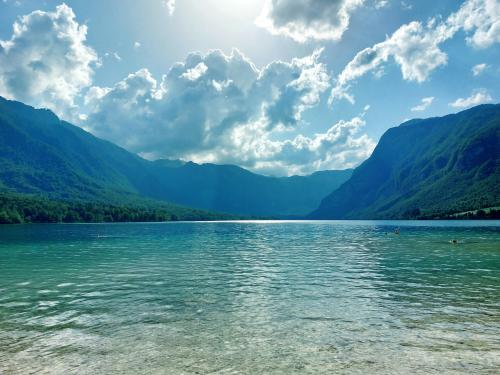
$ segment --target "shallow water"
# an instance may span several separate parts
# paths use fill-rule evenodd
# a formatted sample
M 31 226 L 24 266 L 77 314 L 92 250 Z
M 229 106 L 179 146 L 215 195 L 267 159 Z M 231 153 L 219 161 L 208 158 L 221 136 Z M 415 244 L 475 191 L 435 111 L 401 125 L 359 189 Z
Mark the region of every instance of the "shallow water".
M 0 226 L 0 374 L 237 374 L 378 374 L 496 374 L 500 369 L 500 222 L 233 222 L 221 223 L 113 224 Z M 401 226 L 401 235 L 391 234 L 396 226 Z M 458 245 L 450 244 L 450 239 L 458 239 Z

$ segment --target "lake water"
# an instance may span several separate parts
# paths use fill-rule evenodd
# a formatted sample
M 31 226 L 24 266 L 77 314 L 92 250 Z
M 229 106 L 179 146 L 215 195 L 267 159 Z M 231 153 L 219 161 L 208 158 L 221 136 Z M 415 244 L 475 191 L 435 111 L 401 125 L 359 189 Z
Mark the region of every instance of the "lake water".
M 500 372 L 500 222 L 227 222 L 220 223 L 113 224 L 0 226 L 0 374 L 6 374 L 421 374 L 491 374 Z M 391 233 L 397 225 L 402 227 L 400 236 Z

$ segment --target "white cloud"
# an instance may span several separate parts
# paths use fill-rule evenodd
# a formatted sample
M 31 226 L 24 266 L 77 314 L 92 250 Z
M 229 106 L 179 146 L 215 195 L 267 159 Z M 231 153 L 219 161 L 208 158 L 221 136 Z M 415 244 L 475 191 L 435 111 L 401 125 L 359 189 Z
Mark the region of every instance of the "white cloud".
M 9 40 L 0 40 L 0 95 L 25 102 L 38 107 L 45 107 L 53 110 L 58 114 L 68 119 L 76 117 L 76 109 L 75 100 L 82 90 L 92 84 L 93 65 L 97 63 L 97 56 L 94 50 L 85 44 L 87 29 L 85 25 L 79 25 L 71 8 L 63 4 L 57 6 L 54 12 L 35 11 L 18 19 L 15 23 L 13 33 Z
M 202 62 L 201 62 L 193 68 L 187 70 L 185 73 L 181 74 L 181 77 L 187 79 L 191 81 L 194 81 L 198 79 L 204 75 L 208 69 L 208 67 Z
M 351 15 L 354 11 L 364 3 L 364 0 L 290 0 L 267 0 L 261 14 L 256 21 L 257 25 L 264 28 L 275 35 L 283 35 L 302 43 L 311 40 L 340 40 L 343 34 L 348 28 Z
M 500 42 L 500 2 L 497 0 L 468 0 L 462 6 L 459 11 L 449 17 L 447 21 L 448 27 L 458 30 L 463 29 L 468 35 L 466 39 L 468 43 L 477 48 L 485 48 Z
M 141 47 L 141 43 L 137 41 L 135 42 L 134 43 L 134 48 L 137 49 Z
M 169 157 L 204 162 L 233 163 L 258 171 L 272 172 L 277 174 L 306 173 L 321 168 L 353 166 L 365 158 L 372 150 L 374 142 L 365 135 L 356 135 L 365 122 L 361 119 L 338 123 L 325 133 L 310 138 L 298 136 L 290 140 L 275 141 L 276 134 L 282 139 L 288 131 L 297 129 L 301 124 L 303 111 L 318 104 L 321 94 L 330 87 L 325 65 L 319 62 L 321 51 L 317 51 L 309 56 L 287 62 L 277 61 L 259 69 L 239 51 L 234 49 L 230 56 L 216 50 L 206 54 L 194 53 L 189 55 L 185 61 L 175 64 L 159 83 L 145 68 L 131 75 L 110 88 L 91 88 L 85 100 L 89 109 L 88 120 L 80 122 L 82 126 L 99 136 L 117 143 L 130 150 L 151 158 Z
M 376 9 L 380 9 L 385 8 L 389 6 L 389 1 L 387 0 L 377 0 L 375 3 L 375 7 Z
M 319 102 L 320 96 L 329 86 L 329 78 L 324 65 L 318 62 L 320 51 L 301 59 L 294 59 L 290 62 L 274 62 L 260 70 L 236 49 L 228 56 L 217 50 L 204 55 L 197 53 L 190 54 L 184 62 L 175 64 L 159 84 L 146 69 L 130 75 L 124 80 L 115 85 L 105 96 L 100 98 L 95 115 L 106 116 L 105 121 L 97 121 L 94 125 L 95 130 L 113 140 L 120 141 L 119 137 L 114 137 L 107 133 L 112 123 L 131 122 L 130 126 L 120 125 L 120 131 L 124 131 L 124 139 L 127 139 L 127 131 L 133 131 L 134 125 L 148 120 L 135 118 L 144 114 L 153 116 L 151 123 L 161 122 L 167 131 L 169 137 L 192 136 L 184 133 L 187 129 L 199 133 L 216 131 L 221 134 L 235 125 L 258 123 L 269 129 L 277 127 L 293 128 L 300 122 L 303 111 Z M 193 139 L 193 149 L 198 148 L 198 141 L 207 141 L 210 139 Z M 121 119 L 122 113 L 126 119 Z M 186 148 L 179 143 L 179 147 Z
M 459 98 L 455 101 L 449 104 L 450 106 L 455 108 L 462 109 L 481 104 L 493 102 L 493 99 L 489 93 L 484 89 L 478 89 L 474 90 L 470 96 L 466 98 Z
M 96 103 L 110 91 L 111 91 L 111 88 L 103 88 L 95 86 L 92 86 L 92 87 L 88 89 L 86 94 L 84 98 L 84 102 L 86 106 Z
M 421 99 L 421 103 L 418 105 L 411 108 L 411 111 L 415 111 L 413 112 L 419 111 L 423 111 L 427 109 L 432 103 L 435 98 L 433 97 L 425 97 Z
M 484 63 L 480 63 L 482 64 L 478 64 L 472 67 L 472 72 L 474 76 L 478 76 L 482 74 L 488 67 L 488 65 Z
M 383 42 L 376 44 L 357 53 L 354 59 L 350 61 L 337 78 L 337 82 L 332 92 L 330 101 L 343 98 L 354 104 L 354 97 L 348 93 L 350 82 L 354 81 L 371 71 L 377 72 L 391 58 L 399 65 L 404 79 L 410 81 L 422 82 L 426 80 L 431 72 L 441 65 L 447 64 L 447 55 L 438 48 L 439 44 L 448 37 L 445 29 L 429 30 L 419 22 L 412 22 L 401 27 Z
M 174 15 L 176 2 L 175 0 L 163 0 L 162 2 L 163 8 L 164 6 L 167 10 L 170 16 Z
M 422 82 L 426 81 L 432 72 L 439 67 L 447 64 L 447 54 L 440 49 L 440 45 L 454 36 L 458 31 L 463 30 L 467 33 L 467 42 L 476 47 L 486 47 L 494 43 L 500 42 L 500 3 L 496 0 L 467 0 L 456 13 L 451 14 L 445 21 L 439 21 L 434 18 L 429 20 L 425 25 L 416 21 L 403 25 L 384 41 L 367 48 L 357 53 L 338 76 L 336 85 L 332 90 L 330 102 L 339 99 L 345 99 L 354 104 L 354 96 L 348 92 L 352 82 L 363 76 L 368 72 L 373 71 L 377 72 L 391 59 L 399 65 L 403 78 L 408 81 Z
M 300 135 L 291 140 L 258 142 L 257 146 L 264 144 L 264 149 L 272 150 L 267 157 L 256 158 L 258 169 L 264 172 L 275 173 L 286 171 L 290 174 L 307 174 L 319 170 L 351 168 L 356 166 L 370 156 L 376 144 L 373 140 L 365 134 L 360 134 L 361 128 L 366 125 L 361 115 L 348 121 L 340 121 L 333 125 L 324 133 L 320 133 L 310 137 Z
M 106 52 L 105 54 L 104 52 L 104 57 L 107 58 L 112 58 L 116 60 L 116 61 L 120 61 L 122 60 L 120 56 L 117 52 Z
M 145 69 L 137 71 L 111 87 L 92 86 L 93 68 L 101 62 L 94 50 L 86 45 L 86 26 L 79 25 L 71 8 L 63 4 L 53 12 L 36 11 L 19 19 L 9 40 L 0 40 L 0 95 L 24 101 L 38 107 L 47 107 L 97 135 L 120 144 L 130 150 L 152 158 L 169 157 L 205 162 L 235 163 L 253 170 L 279 174 L 306 173 L 325 168 L 342 168 L 354 166 L 367 157 L 374 146 L 374 142 L 362 132 L 364 121 L 361 115 L 349 121 L 340 121 L 325 132 L 308 137 L 299 135 L 304 111 L 317 105 L 331 83 L 326 66 L 320 62 L 322 50 L 318 50 L 309 56 L 293 59 L 289 62 L 275 61 L 260 69 L 236 49 L 228 56 L 220 51 L 212 51 L 207 54 L 192 53 L 182 62 L 176 64 L 158 81 Z M 107 52 L 104 57 L 121 59 L 117 52 Z M 84 105 L 83 110 L 75 105 L 81 101 Z

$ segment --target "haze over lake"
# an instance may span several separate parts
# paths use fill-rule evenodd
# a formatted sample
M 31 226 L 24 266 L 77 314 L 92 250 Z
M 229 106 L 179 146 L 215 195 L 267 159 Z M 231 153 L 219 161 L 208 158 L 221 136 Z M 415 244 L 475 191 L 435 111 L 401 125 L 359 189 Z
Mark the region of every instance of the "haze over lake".
M 385 222 L 354 221 L 278 222 L 226 222 L 204 223 L 34 225 L 0 227 L 0 373 L 11 374 L 45 373 L 64 374 L 118 373 L 123 374 L 268 373 L 297 374 L 365 373 L 460 374 L 494 373 L 500 366 L 500 223 L 496 221 Z M 392 233 L 401 225 L 401 235 Z

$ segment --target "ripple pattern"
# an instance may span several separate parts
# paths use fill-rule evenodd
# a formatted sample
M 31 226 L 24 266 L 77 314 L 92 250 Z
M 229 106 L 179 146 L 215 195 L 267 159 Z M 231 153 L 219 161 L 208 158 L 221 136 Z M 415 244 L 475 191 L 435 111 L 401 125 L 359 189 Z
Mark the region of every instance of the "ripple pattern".
M 0 374 L 407 374 L 492 374 L 500 372 L 500 227 L 497 223 L 440 222 L 436 223 L 350 222 L 228 222 L 218 223 L 115 224 L 0 226 Z M 392 234 L 395 226 L 401 226 L 401 235 Z M 458 239 L 459 244 L 450 244 L 450 239 Z

